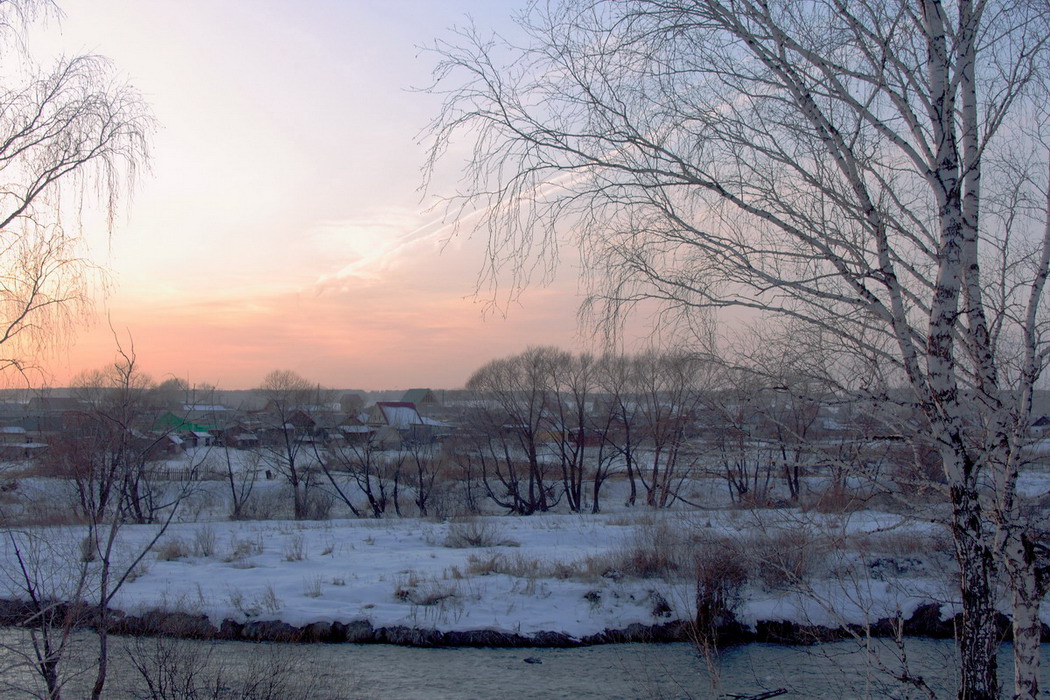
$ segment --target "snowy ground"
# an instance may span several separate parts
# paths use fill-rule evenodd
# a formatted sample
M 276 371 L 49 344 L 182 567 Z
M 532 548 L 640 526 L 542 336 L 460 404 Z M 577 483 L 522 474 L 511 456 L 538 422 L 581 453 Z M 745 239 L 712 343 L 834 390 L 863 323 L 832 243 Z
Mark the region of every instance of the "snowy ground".
M 443 523 L 416 518 L 311 522 L 273 521 L 173 523 L 111 604 L 133 615 L 154 608 L 207 614 L 213 622 L 277 619 L 299 626 L 313 621 L 369 620 L 375 627 L 401 625 L 448 630 L 493 629 L 524 634 L 552 630 L 578 637 L 635 623 L 652 624 L 693 616 L 694 581 L 687 566 L 656 572 L 635 572 L 640 550 L 668 547 L 681 562 L 689 542 L 728 541 L 736 543 L 734 553 L 747 561 L 748 581 L 740 590 L 740 620 L 787 619 L 813 624 L 864 623 L 901 611 L 906 617 L 919 603 L 950 600 L 950 572 L 942 557 L 926 551 L 938 532 L 935 526 L 871 512 L 831 516 L 785 511 L 721 511 L 592 515 L 555 514 L 516 518 L 492 516 Z M 60 599 L 82 565 L 80 547 L 84 529 L 76 526 L 33 529 L 4 541 L 2 597 L 24 597 L 11 546 L 16 540 L 33 561 L 38 577 Z M 125 526 L 120 533 L 119 564 L 124 567 L 156 533 L 156 526 Z M 493 546 L 455 547 L 463 533 L 480 536 Z
M 687 484 L 688 499 L 703 506 L 656 512 L 642 506 L 624 508 L 626 483 L 614 479 L 604 487 L 602 515 L 556 513 L 519 517 L 492 515 L 446 520 L 420 518 L 346 519 L 350 511 L 335 504 L 331 520 L 298 522 L 280 519 L 228 521 L 227 485 L 218 480 L 196 483 L 180 507 L 177 518 L 133 570 L 111 605 L 133 615 L 155 608 L 207 614 L 212 621 L 280 620 L 298 626 L 317 621 L 369 620 L 375 628 L 400 625 L 449 630 L 493 629 L 524 634 L 550 630 L 578 637 L 639 623 L 646 625 L 694 617 L 697 560 L 724 578 L 721 563 L 731 562 L 739 580 L 727 590 L 741 622 L 783 619 L 822 625 L 862 624 L 898 614 L 908 617 L 920 603 L 940 602 L 944 616 L 955 613 L 955 576 L 941 512 L 920 503 L 910 516 L 869 510 L 847 513 L 729 507 L 725 482 L 714 477 Z M 99 562 L 83 562 L 84 526 L 54 524 L 69 520 L 74 494 L 69 482 L 31 477 L 12 478 L 10 470 L 0 492 L 0 515 L 19 513 L 24 526 L 7 532 L 0 545 L 0 597 L 26 598 L 26 586 L 14 553 L 17 544 L 35 585 L 46 598 L 68 599 L 79 571 L 97 572 Z M 127 525 L 120 528 L 116 560 L 119 577 L 159 531 L 155 525 Z M 273 519 L 290 516 L 290 499 L 280 481 L 258 481 L 253 497 Z M 1028 473 L 1020 481 L 1019 492 L 1037 498 L 1050 491 L 1050 473 Z M 805 485 L 811 494 L 826 488 L 826 481 L 810 476 Z M 401 501 L 411 513 L 411 493 L 402 490 Z

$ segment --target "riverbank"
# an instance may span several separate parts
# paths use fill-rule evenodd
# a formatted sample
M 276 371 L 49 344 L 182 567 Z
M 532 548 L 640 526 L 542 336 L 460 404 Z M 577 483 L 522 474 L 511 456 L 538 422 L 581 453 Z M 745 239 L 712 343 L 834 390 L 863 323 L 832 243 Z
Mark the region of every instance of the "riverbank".
M 570 648 L 607 644 L 696 642 L 700 639 L 695 622 L 681 620 L 649 625 L 634 623 L 622 629 L 608 629 L 577 638 L 558 631 L 543 631 L 526 635 L 494 629 L 443 630 L 407 626 L 374 627 L 369 620 L 318 621 L 298 626 L 277 619 L 242 622 L 227 618 L 215 626 L 207 616 L 177 611 L 151 610 L 139 615 L 131 615 L 119 610 L 109 610 L 107 624 L 109 634 L 197 640 L 290 643 L 326 643 L 381 644 L 425 648 Z M 908 619 L 883 618 L 868 626 L 850 625 L 835 628 L 786 620 L 759 620 L 752 628 L 733 619 L 725 620 L 713 632 L 720 645 L 763 643 L 805 645 L 854 639 L 911 637 L 937 639 L 952 639 L 959 616 L 942 620 L 940 603 L 929 603 L 918 607 Z M 21 628 L 37 626 L 39 617 L 31 604 L 18 600 L 0 600 L 0 627 Z M 73 629 L 95 631 L 101 626 L 97 611 L 56 603 L 48 607 L 56 619 L 68 620 Z M 999 633 L 1002 641 L 1011 641 L 1009 618 L 999 616 Z M 1043 640 L 1050 643 L 1050 627 L 1043 624 Z

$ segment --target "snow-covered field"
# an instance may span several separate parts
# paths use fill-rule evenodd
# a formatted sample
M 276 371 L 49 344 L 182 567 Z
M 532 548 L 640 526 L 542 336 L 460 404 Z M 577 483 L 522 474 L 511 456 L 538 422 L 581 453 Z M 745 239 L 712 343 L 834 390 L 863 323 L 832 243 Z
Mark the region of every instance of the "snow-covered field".
M 253 491 L 257 520 L 229 521 L 228 484 L 218 480 L 196 482 L 182 501 L 174 520 L 150 548 L 159 525 L 121 525 L 113 570 L 131 572 L 110 605 L 132 615 L 156 609 L 207 615 L 216 627 L 223 621 L 280 620 L 296 626 L 317 622 L 367 620 L 375 627 L 407 626 L 444 631 L 490 629 L 526 635 L 549 630 L 578 638 L 608 630 L 694 618 L 698 575 L 725 581 L 724 592 L 739 621 L 782 620 L 836 627 L 910 615 L 921 603 L 941 603 L 944 617 L 957 613 L 954 567 L 941 511 L 915 498 L 908 515 L 871 510 L 828 512 L 831 508 L 732 508 L 722 479 L 708 477 L 685 485 L 691 505 L 658 512 L 641 505 L 625 508 L 626 482 L 613 478 L 603 489 L 601 514 L 546 513 L 526 517 L 490 514 L 448 519 L 406 517 L 354 518 L 336 500 L 329 520 L 291 521 L 288 488 L 279 480 L 259 480 Z M 32 477 L 11 478 L 9 471 L 0 494 L 0 515 L 23 524 L 7 528 L 0 546 L 0 598 L 26 598 L 26 581 L 16 557 L 16 546 L 40 595 L 53 600 L 71 599 L 80 571 L 95 575 L 101 563 L 84 559 L 85 525 L 68 525 L 76 497 L 69 481 Z M 1050 492 L 1050 473 L 1023 474 L 1018 491 L 1036 499 Z M 812 495 L 827 487 L 819 477 L 806 477 L 804 486 Z M 403 512 L 413 512 L 411 491 L 402 486 Z
M 751 624 L 760 619 L 784 619 L 831 626 L 869 622 L 901 612 L 906 618 L 917 605 L 932 601 L 949 603 L 944 612 L 951 613 L 951 570 L 946 555 L 938 550 L 939 527 L 889 514 L 868 512 L 832 516 L 788 510 L 730 510 L 651 512 L 636 507 L 633 512 L 596 515 L 550 514 L 521 517 L 482 516 L 447 522 L 408 518 L 313 521 L 174 522 L 136 568 L 111 605 L 133 615 L 155 608 L 206 614 L 216 625 L 226 618 L 244 621 L 275 619 L 299 626 L 312 622 L 368 620 L 377 628 L 398 625 L 443 630 L 493 629 L 526 635 L 550 630 L 578 637 L 639 623 L 649 625 L 694 616 L 696 550 L 719 542 L 716 558 L 737 558 L 747 578 L 733 594 L 738 596 L 737 618 Z M 61 599 L 80 567 L 98 567 L 98 562 L 82 562 L 82 526 L 28 528 L 5 539 L 2 551 L 5 576 L 0 597 L 25 597 L 12 549 L 17 541 L 54 597 Z M 157 525 L 127 525 L 120 530 L 116 569 L 127 566 L 157 532 Z

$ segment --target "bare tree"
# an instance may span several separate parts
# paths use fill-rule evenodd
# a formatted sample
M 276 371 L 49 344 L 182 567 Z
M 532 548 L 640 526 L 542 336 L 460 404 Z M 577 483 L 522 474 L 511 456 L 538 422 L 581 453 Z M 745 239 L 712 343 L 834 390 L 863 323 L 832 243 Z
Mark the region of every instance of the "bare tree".
M 294 516 L 296 520 L 307 519 L 307 498 L 313 472 L 310 468 L 317 464 L 316 453 L 312 439 L 308 440 L 312 420 L 309 416 L 309 409 L 316 397 L 316 386 L 291 370 L 273 370 L 265 376 L 256 391 L 265 402 L 263 414 L 266 429 L 260 440 L 259 447 L 264 465 L 284 478 L 292 490 Z
M 30 22 L 54 10 L 50 1 L 14 0 L 0 4 L 0 202 L 0 369 L 25 373 L 38 349 L 56 341 L 61 331 L 81 320 L 97 270 L 88 259 L 79 216 L 97 195 L 111 226 L 117 203 L 147 157 L 147 141 L 154 125 L 138 92 L 113 78 L 113 71 L 104 57 L 85 55 L 62 56 L 44 68 L 29 53 L 25 35 Z M 30 556 L 35 533 L 9 533 L 21 570 L 19 574 L 39 629 L 32 635 L 36 666 L 44 680 L 49 698 L 61 697 L 62 681 L 60 670 L 71 626 L 70 610 L 82 604 L 80 595 L 89 589 L 97 604 L 95 612 L 104 610 L 131 570 L 118 567 L 112 556 L 119 527 L 127 520 L 148 518 L 148 495 L 139 490 L 141 473 L 127 470 L 128 462 L 121 459 L 119 468 L 106 474 L 105 481 L 80 490 L 89 525 L 85 552 L 95 552 L 89 578 L 87 564 L 71 577 L 75 583 L 60 590 L 71 594 L 70 606 L 58 606 Z M 107 672 L 106 615 L 102 615 L 98 668 L 92 697 L 100 697 Z M 75 464 L 81 479 L 102 476 L 93 468 Z M 133 370 L 133 354 L 116 366 Z
M 413 500 L 420 516 L 425 517 L 429 515 L 429 506 L 438 477 L 444 477 L 447 470 L 447 459 L 439 445 L 431 441 L 412 441 L 404 447 L 410 462 L 411 482 L 414 493 Z
M 261 460 L 261 456 L 257 450 L 249 452 L 244 458 L 235 459 L 228 444 L 221 447 L 225 471 L 225 481 L 229 488 L 230 498 L 230 520 L 239 520 L 245 517 L 245 508 L 249 502 L 258 477 Z
M 514 260 L 511 289 L 527 281 L 536 259 L 553 260 L 558 226 L 567 221 L 581 242 L 597 309 L 614 322 L 635 304 L 651 299 L 688 314 L 714 314 L 724 309 L 748 310 L 772 325 L 792 321 L 828 339 L 824 346 L 876 368 L 885 385 L 867 387 L 873 396 L 891 398 L 903 386 L 937 449 L 948 487 L 962 610 L 959 638 L 961 698 L 988 699 L 998 696 L 994 578 L 1004 564 L 1014 585 L 1015 693 L 1027 699 L 1038 695 L 1038 533 L 1025 518 L 1015 484 L 1027 448 L 1032 396 L 1048 357 L 1044 298 L 1050 251 L 1045 114 L 1050 10 L 1046 4 L 997 0 L 866 0 L 847 4 L 838 0 L 566 0 L 536 5 L 520 19 L 528 40 L 520 47 L 466 29 L 451 43 L 439 43 L 436 89 L 447 97 L 433 125 L 435 161 L 462 135 L 474 142 L 464 195 L 451 201 L 453 212 L 481 209 L 490 235 L 489 280 Z
M 374 518 L 382 518 L 392 504 L 397 515 L 401 517 L 400 492 L 405 466 L 411 453 L 414 457 L 414 464 L 421 475 L 427 468 L 423 451 L 386 450 L 381 437 L 376 433 L 371 433 L 367 439 L 327 449 L 321 456 L 321 469 L 338 498 L 358 517 L 361 513 L 348 492 L 348 486 L 355 487 L 363 495 Z M 426 478 L 419 476 L 424 484 Z
M 87 260 L 85 243 L 76 224 L 79 212 L 97 191 L 111 221 L 124 184 L 131 182 L 147 155 L 147 141 L 154 125 L 141 98 L 133 88 L 113 80 L 111 67 L 102 56 L 78 55 L 58 58 L 48 67 L 42 67 L 29 55 L 24 35 L 29 23 L 53 9 L 49 2 L 28 0 L 0 3 L 0 128 L 0 251 L 0 369 L 25 370 L 32 362 L 32 352 L 54 340 L 58 331 L 77 322 L 88 302 L 88 293 L 96 268 Z
M 518 355 L 491 361 L 476 371 L 467 382 L 467 389 L 475 393 L 472 429 L 477 444 L 484 482 L 491 498 L 519 515 L 548 510 L 556 502 L 548 477 L 549 466 L 540 453 L 549 437 L 553 402 L 549 380 L 551 361 L 561 353 L 554 347 L 531 347 Z M 495 480 L 500 486 L 493 491 L 490 480 Z
M 635 357 L 634 381 L 640 409 L 638 417 L 643 449 L 639 454 L 639 478 L 646 492 L 646 505 L 659 508 L 668 507 L 678 498 L 681 485 L 693 475 L 700 458 L 694 441 L 698 413 L 705 395 L 713 389 L 713 365 L 708 359 L 681 353 L 659 353 L 651 351 Z
M 65 438 L 66 450 L 60 449 L 56 457 L 70 461 L 72 474 L 79 490 L 82 507 L 96 512 L 85 513 L 94 518 L 108 517 L 110 508 L 116 505 L 109 500 L 109 494 L 124 493 L 134 521 L 140 523 L 153 522 L 162 505 L 157 502 L 150 468 L 158 449 L 168 436 L 166 432 L 153 433 L 147 408 L 153 384 L 149 377 L 138 370 L 135 351 L 126 352 L 120 348 L 117 361 L 107 368 L 81 374 L 72 381 L 73 392 L 85 408 L 78 417 L 77 428 Z
M 756 378 L 739 371 L 728 379 L 732 388 L 719 393 L 716 400 L 708 403 L 710 420 L 706 426 L 710 436 L 709 440 L 716 461 L 729 489 L 731 501 L 759 506 L 768 504 L 775 466 L 774 440 L 766 438 L 767 427 L 762 419 L 767 408 L 763 387 Z
M 606 443 L 620 454 L 629 485 L 629 491 L 625 504 L 632 507 L 637 502 L 637 482 L 636 478 L 639 443 L 641 437 L 638 424 L 641 407 L 635 382 L 636 363 L 633 358 L 625 355 L 609 354 L 602 358 L 600 374 L 600 383 L 609 403 L 609 427 L 604 433 Z
M 24 593 L 29 613 L 25 622 L 35 627 L 30 634 L 34 666 L 40 675 L 51 700 L 59 700 L 68 674 L 62 673 L 73 629 L 90 622 L 99 637 L 91 698 L 102 698 L 109 671 L 109 630 L 112 620 L 110 605 L 124 584 L 135 576 L 136 568 L 168 529 L 190 487 L 190 481 L 168 490 L 153 482 L 147 469 L 152 449 L 165 435 L 147 435 L 143 420 L 149 416 L 144 411 L 152 382 L 137 370 L 135 352 L 118 349 L 117 361 L 109 369 L 84 375 L 76 389 L 87 406 L 79 418 L 77 431 L 48 458 L 72 479 L 86 532 L 74 556 L 49 541 L 55 534 L 14 529 L 5 533 L 19 570 L 11 576 Z M 125 524 L 146 522 L 156 524 L 144 546 L 129 546 L 121 537 Z

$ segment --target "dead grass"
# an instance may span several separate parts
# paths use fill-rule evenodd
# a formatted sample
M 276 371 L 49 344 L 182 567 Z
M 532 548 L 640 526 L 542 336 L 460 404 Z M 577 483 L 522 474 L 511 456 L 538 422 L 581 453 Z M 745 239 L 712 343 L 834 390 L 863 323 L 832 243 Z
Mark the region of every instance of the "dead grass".
M 505 536 L 503 527 L 489 519 L 465 518 L 450 523 L 443 543 L 445 547 L 458 548 L 515 547 L 521 544 Z
M 158 561 L 174 561 L 182 559 L 189 556 L 190 552 L 190 548 L 185 541 L 177 537 L 170 537 L 158 544 L 156 548 L 156 556 Z
M 481 576 L 497 574 L 529 579 L 550 578 L 562 580 L 583 577 L 585 569 L 581 562 L 552 561 L 524 556 L 519 553 L 496 553 L 486 554 L 470 554 L 465 572 L 465 576 Z M 452 578 L 464 577 L 457 567 L 453 567 Z
M 239 538 L 235 536 L 231 536 L 230 548 L 223 560 L 228 563 L 235 562 L 240 562 L 252 556 L 261 554 L 264 550 L 261 534 L 253 538 Z
M 750 534 L 746 539 L 738 544 L 739 550 L 749 564 L 753 578 L 769 591 L 790 590 L 809 579 L 826 555 L 826 539 L 815 535 L 804 527 L 787 527 L 766 530 Z
M 862 510 L 866 507 L 866 500 L 862 495 L 840 483 L 832 483 L 824 489 L 802 500 L 801 505 L 803 512 L 810 511 L 823 514 L 837 514 L 850 513 Z
M 194 533 L 193 548 L 192 546 L 194 556 L 205 558 L 214 556 L 216 552 L 216 535 L 214 529 L 208 525 L 204 525 L 197 528 Z

